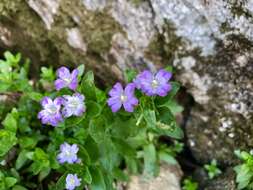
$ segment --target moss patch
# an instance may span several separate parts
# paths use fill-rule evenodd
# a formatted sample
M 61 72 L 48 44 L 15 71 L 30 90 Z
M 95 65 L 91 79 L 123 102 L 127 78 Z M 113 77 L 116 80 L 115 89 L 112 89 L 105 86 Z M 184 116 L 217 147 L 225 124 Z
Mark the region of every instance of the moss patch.
M 47 30 L 45 24 L 37 13 L 33 9 L 29 7 L 25 0 L 4 0 L 0 2 L 0 21 L 12 32 L 12 38 L 15 43 L 13 50 L 19 51 L 26 57 L 31 57 L 33 65 L 36 69 L 37 73 L 40 65 L 52 65 L 56 67 L 63 65 L 74 66 L 83 63 L 90 68 L 98 68 L 98 70 L 105 72 L 100 76 L 110 79 L 109 75 L 110 65 L 113 63 L 107 63 L 106 56 L 111 47 L 111 39 L 114 34 L 119 32 L 124 33 L 120 26 L 110 15 L 106 9 L 102 12 L 90 11 L 86 9 L 81 0 L 73 1 L 65 0 L 61 0 L 57 14 L 54 15 L 54 22 L 51 27 L 51 30 Z M 80 31 L 83 40 L 87 46 L 87 51 L 86 53 L 72 47 L 67 42 L 67 30 L 72 28 L 76 28 Z
M 145 56 L 156 63 L 160 64 L 161 65 L 165 65 L 174 60 L 175 52 L 180 49 L 179 48 L 184 46 L 182 39 L 175 34 L 175 29 L 172 23 L 166 22 L 168 23 L 164 24 L 162 34 L 159 33 L 155 35 L 153 39 L 149 45 L 148 49 L 145 54 Z

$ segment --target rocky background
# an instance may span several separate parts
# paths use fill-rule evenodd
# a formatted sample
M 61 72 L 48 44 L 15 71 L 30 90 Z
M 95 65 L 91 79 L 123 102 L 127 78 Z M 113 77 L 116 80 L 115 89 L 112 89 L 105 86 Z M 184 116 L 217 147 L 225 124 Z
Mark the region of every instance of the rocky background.
M 186 110 L 183 123 L 192 160 L 199 165 L 207 163 L 212 159 L 216 159 L 224 170 L 224 174 L 213 182 L 204 182 L 204 173 L 194 167 L 196 175 L 203 181 L 203 189 L 214 189 L 230 190 L 235 189 L 233 174 L 230 167 L 237 162 L 233 152 L 237 149 L 250 150 L 253 146 L 253 0 L 114 0 L 0 0 L 0 51 L 8 50 L 21 52 L 25 57 L 30 57 L 33 64 L 34 73 L 38 73 L 40 65 L 52 65 L 56 67 L 60 65 L 74 66 L 80 64 L 85 64 L 87 68 L 93 69 L 101 84 L 111 84 L 117 79 L 123 79 L 123 71 L 128 68 L 135 68 L 139 70 L 146 68 L 153 70 L 168 65 L 173 65 L 175 69 L 175 79 L 181 82 L 186 91 L 179 102 L 185 103 Z M 186 101 L 192 97 L 193 101 Z

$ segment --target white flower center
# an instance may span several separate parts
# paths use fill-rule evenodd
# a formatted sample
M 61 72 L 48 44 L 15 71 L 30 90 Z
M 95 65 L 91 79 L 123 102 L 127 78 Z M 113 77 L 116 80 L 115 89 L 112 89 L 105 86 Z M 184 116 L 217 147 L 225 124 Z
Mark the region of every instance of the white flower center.
M 69 181 L 71 185 L 74 185 L 75 183 L 75 179 L 72 177 Z
M 73 98 L 74 99 L 69 100 L 69 107 L 73 108 L 77 108 L 79 104 L 79 101 L 77 99 Z
M 52 115 L 57 113 L 57 107 L 53 104 L 52 104 L 48 106 L 47 111 L 50 113 L 48 114 L 52 114 Z
M 65 150 L 67 151 L 65 152 L 67 157 L 70 157 L 71 156 L 71 152 L 69 150 Z
M 155 89 L 158 87 L 158 81 L 154 79 L 153 79 L 151 83 L 152 88 Z
M 68 84 L 72 83 L 71 82 L 71 79 L 69 78 L 64 78 L 63 80 Z
M 123 93 L 120 97 L 121 102 L 125 102 L 127 99 L 127 95 L 126 97 Z

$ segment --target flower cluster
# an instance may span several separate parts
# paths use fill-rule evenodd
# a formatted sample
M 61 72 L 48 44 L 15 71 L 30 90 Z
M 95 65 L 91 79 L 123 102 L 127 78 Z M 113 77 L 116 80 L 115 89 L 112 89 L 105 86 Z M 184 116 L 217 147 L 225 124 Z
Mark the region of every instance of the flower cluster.
M 71 95 L 64 95 L 60 97 L 56 97 L 54 100 L 49 97 L 44 97 L 41 102 L 43 109 L 38 114 L 38 118 L 41 120 L 42 124 L 49 124 L 53 126 L 56 126 L 66 118 L 73 116 L 81 116 L 86 111 L 85 100 L 85 96 L 75 91 L 77 90 L 78 84 L 78 69 L 74 69 L 71 73 L 66 67 L 62 67 L 57 70 L 57 74 L 58 78 L 55 82 L 55 89 L 58 91 L 66 87 L 76 92 Z M 131 83 L 127 84 L 125 88 L 118 82 L 113 87 L 109 92 L 109 98 L 106 103 L 111 107 L 112 112 L 118 112 L 122 107 L 128 112 L 133 112 L 139 101 L 135 96 L 135 89 L 138 89 L 148 96 L 166 96 L 171 89 L 171 85 L 169 83 L 172 74 L 162 69 L 155 74 L 153 74 L 149 71 L 146 70 L 139 74 Z M 73 144 L 71 145 L 66 142 L 60 145 L 60 152 L 57 157 L 58 162 L 61 164 L 67 163 L 70 164 L 81 163 L 81 161 L 77 155 L 79 148 L 77 144 Z M 68 174 L 66 178 L 66 189 L 73 190 L 81 184 L 81 179 L 78 178 L 77 174 Z
M 138 100 L 135 96 L 135 88 L 139 89 L 140 90 L 145 94 L 148 96 L 153 96 L 157 95 L 162 97 L 166 96 L 171 89 L 171 84 L 170 86 L 169 80 L 171 79 L 172 75 L 171 73 L 163 69 L 161 69 L 155 74 L 147 70 L 146 70 L 142 72 L 134 79 L 133 83 L 130 83 L 126 85 L 125 90 L 120 83 L 116 83 L 113 87 L 109 92 L 110 97 L 107 102 L 108 104 L 111 108 L 112 112 L 116 112 L 119 111 L 123 104 L 124 109 L 128 112 L 133 112 L 134 108 L 138 104 Z
M 59 123 L 63 121 L 63 117 L 66 118 L 73 116 L 80 116 L 84 113 L 86 108 L 84 103 L 85 97 L 77 92 L 72 95 L 73 96 L 67 95 L 62 96 L 64 97 L 58 97 L 54 100 L 53 100 L 49 97 L 44 97 L 41 103 L 43 110 L 39 112 L 38 117 L 41 121 L 44 124 L 48 124 L 53 126 L 57 126 Z M 78 70 L 76 69 L 72 71 L 72 74 L 66 67 L 62 67 L 57 70 L 57 74 L 58 78 L 55 82 L 55 86 L 56 90 L 59 90 L 65 87 L 67 87 L 72 90 L 76 90 L 76 89 L 78 85 Z

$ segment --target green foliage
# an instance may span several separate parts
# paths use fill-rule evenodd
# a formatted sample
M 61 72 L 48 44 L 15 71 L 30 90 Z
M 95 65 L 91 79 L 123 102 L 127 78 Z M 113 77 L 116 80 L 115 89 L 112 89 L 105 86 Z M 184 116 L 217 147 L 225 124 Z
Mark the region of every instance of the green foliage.
M 197 183 L 191 180 L 193 179 L 190 178 L 188 178 L 183 181 L 183 185 L 182 189 L 185 190 L 197 190 L 198 188 L 198 183 Z
M 253 188 L 253 155 L 244 151 L 236 150 L 235 152 L 236 156 L 243 162 L 241 164 L 234 167 L 234 169 L 236 173 L 236 179 L 237 185 L 238 183 L 237 189 L 243 189 L 252 190 Z
M 57 127 L 45 126 L 37 119 L 37 115 L 41 108 L 39 103 L 44 96 L 56 97 L 71 93 L 67 88 L 56 92 L 53 88 L 55 77 L 55 71 L 51 68 L 42 67 L 39 81 L 32 81 L 28 79 L 29 61 L 22 60 L 20 54 L 14 55 L 7 51 L 4 60 L 0 60 L 0 92 L 8 95 L 14 93 L 19 95 L 13 108 L 9 108 L 10 112 L 4 115 L 0 132 L 0 190 L 14 189 L 12 190 L 39 189 L 38 184 L 54 190 L 65 189 L 65 180 L 68 173 L 76 173 L 81 180 L 81 186 L 76 189 L 83 189 L 86 185 L 92 190 L 114 190 L 113 184 L 115 180 L 128 181 L 128 174 L 144 173 L 148 178 L 157 175 L 159 171 L 159 165 L 161 161 L 171 164 L 177 164 L 175 157 L 183 148 L 182 144 L 175 140 L 183 138 L 183 133 L 176 123 L 175 114 L 183 110 L 175 101 L 174 97 L 179 89 L 179 84 L 175 82 L 172 83 L 173 90 L 165 97 L 148 97 L 140 93 L 135 93 L 139 100 L 139 105 L 135 109 L 134 113 L 127 113 L 122 110 L 117 113 L 112 113 L 106 102 L 107 98 L 106 92 L 100 89 L 95 85 L 94 76 L 91 71 L 86 72 L 83 65 L 79 66 L 79 85 L 76 91 L 85 95 L 86 112 L 82 116 L 67 118 Z M 57 160 L 60 145 L 65 142 L 78 144 L 79 149 L 78 156 L 82 162 L 73 164 L 59 164 Z M 161 135 L 169 137 L 175 143 L 169 146 L 158 141 Z M 133 71 L 127 71 L 126 80 L 131 81 L 137 73 Z
M 216 160 L 212 160 L 210 164 L 208 164 L 204 165 L 204 167 L 208 173 L 209 179 L 212 179 L 217 176 L 221 174 L 222 173 L 220 169 L 219 169 L 217 165 L 217 161 Z

